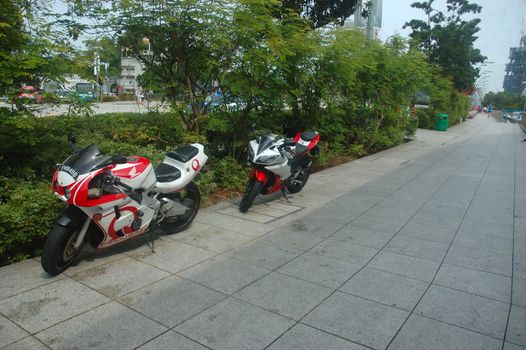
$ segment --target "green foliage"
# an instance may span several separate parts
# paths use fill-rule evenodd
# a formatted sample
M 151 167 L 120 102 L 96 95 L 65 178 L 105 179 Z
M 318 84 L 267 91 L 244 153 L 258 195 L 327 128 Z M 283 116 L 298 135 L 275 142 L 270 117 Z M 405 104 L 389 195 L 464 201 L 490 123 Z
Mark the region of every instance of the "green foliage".
M 334 23 L 339 25 L 343 25 L 346 19 L 352 15 L 356 7 L 362 1 L 354 0 L 341 1 L 337 0 L 327 1 L 316 0 L 318 1 L 306 0 L 282 0 L 282 14 L 288 10 L 292 10 L 301 15 L 306 19 L 310 21 L 313 28 L 320 28 L 330 23 Z
M 412 29 L 410 36 L 412 40 L 411 44 L 424 52 L 431 63 L 437 64 L 441 69 L 443 75 L 453 80 L 456 90 L 463 90 L 472 87 L 479 70 L 471 65 L 483 62 L 486 58 L 481 53 L 479 49 L 474 48 L 474 43 L 477 38 L 476 33 L 480 30 L 478 26 L 480 19 L 463 20 L 462 15 L 480 13 L 482 7 L 467 0 L 447 0 L 447 13 L 436 10 L 432 7 L 434 0 L 412 3 L 412 7 L 423 10 L 428 18 L 427 22 L 414 19 L 403 25 Z
M 493 93 L 495 92 L 490 92 L 484 95 L 483 105 L 487 105 L 491 104 L 494 109 L 511 109 L 520 110 L 524 108 L 525 102 L 526 97 L 505 92 L 501 92 Z
M 0 218 L 0 266 L 27 258 L 39 253 L 44 242 L 47 234 L 61 209 L 65 206 L 52 195 L 49 182 L 34 182 L 22 181 L 0 177 Z
M 247 168 L 243 166 L 233 158 L 229 157 L 226 157 L 214 163 L 210 176 L 214 181 L 215 183 L 219 184 L 223 187 L 230 190 L 239 191 L 243 190 L 248 175 Z

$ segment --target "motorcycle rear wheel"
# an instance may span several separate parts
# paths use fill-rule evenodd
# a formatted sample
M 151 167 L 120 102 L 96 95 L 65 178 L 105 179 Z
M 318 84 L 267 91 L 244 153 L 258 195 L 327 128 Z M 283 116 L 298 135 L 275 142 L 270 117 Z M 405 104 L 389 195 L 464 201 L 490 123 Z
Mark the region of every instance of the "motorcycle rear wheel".
M 198 186 L 194 182 L 190 182 L 185 188 L 182 193 L 172 194 L 166 194 L 165 196 L 173 200 L 182 201 L 185 199 L 189 199 L 193 200 L 193 204 L 190 206 L 190 210 L 182 217 L 172 218 L 165 218 L 159 225 L 164 232 L 168 234 L 174 234 L 182 231 L 189 227 L 196 216 L 200 206 L 201 197 L 200 192 Z
M 299 173 L 297 178 L 296 178 L 294 183 L 289 184 L 287 187 L 288 192 L 292 194 L 300 192 L 301 190 L 306 184 L 309 178 L 310 174 L 310 168 L 302 168 Z
M 74 246 L 84 222 L 80 221 L 77 223 L 69 227 L 65 227 L 55 224 L 51 230 L 45 243 L 41 259 L 41 265 L 46 272 L 54 276 L 59 274 L 68 268 L 80 251 L 81 251 L 84 241 L 81 244 L 76 250 Z
M 245 192 L 241 200 L 240 205 L 240 212 L 246 213 L 253 203 L 258 194 L 260 194 L 263 187 L 262 183 L 256 180 L 255 177 L 248 181 L 247 186 L 246 184 Z

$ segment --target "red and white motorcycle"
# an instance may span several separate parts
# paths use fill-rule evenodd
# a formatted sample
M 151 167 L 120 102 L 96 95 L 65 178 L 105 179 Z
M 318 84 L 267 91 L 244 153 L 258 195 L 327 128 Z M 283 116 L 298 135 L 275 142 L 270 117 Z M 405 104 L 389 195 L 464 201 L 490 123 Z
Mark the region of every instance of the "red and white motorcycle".
M 288 140 L 271 133 L 265 133 L 250 141 L 248 149 L 249 156 L 249 160 L 253 167 L 253 169 L 249 176 L 244 195 L 240 201 L 240 212 L 246 212 L 253 203 L 258 194 L 268 195 L 281 190 L 286 198 L 286 190 L 289 193 L 298 193 L 305 185 L 310 175 L 312 161 L 308 154 L 319 142 L 320 137 L 317 132 L 307 131 L 306 132 L 298 133 L 293 140 Z
M 50 231 L 43 250 L 41 261 L 43 269 L 50 274 L 55 275 L 65 270 L 79 253 L 87 237 L 94 248 L 106 248 L 138 236 L 151 230 L 153 225 L 157 225 L 167 233 L 174 233 L 186 229 L 196 216 L 200 203 L 200 191 L 192 180 L 202 169 L 208 158 L 202 144 L 190 144 L 166 154 L 164 160 L 155 170 L 148 159 L 140 156 L 109 156 L 100 154 L 98 148 L 92 144 L 80 150 L 75 149 L 73 137 L 69 136 L 67 141 L 76 152 L 59 165 L 52 178 L 52 190 L 60 199 L 69 204 L 59 217 Z

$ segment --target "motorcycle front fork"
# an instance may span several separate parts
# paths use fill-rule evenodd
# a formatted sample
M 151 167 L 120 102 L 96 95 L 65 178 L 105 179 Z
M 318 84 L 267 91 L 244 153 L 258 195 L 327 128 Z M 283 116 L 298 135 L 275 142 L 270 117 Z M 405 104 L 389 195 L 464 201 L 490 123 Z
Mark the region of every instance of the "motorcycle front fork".
M 81 245 L 84 239 L 91 221 L 91 218 L 87 217 L 79 233 L 74 245 L 75 250 L 77 250 Z

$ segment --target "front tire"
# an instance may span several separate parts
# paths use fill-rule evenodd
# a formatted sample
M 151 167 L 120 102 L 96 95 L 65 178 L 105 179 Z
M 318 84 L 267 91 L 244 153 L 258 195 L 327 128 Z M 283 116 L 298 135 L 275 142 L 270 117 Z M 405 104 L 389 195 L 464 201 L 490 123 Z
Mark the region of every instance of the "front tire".
M 165 218 L 159 225 L 164 232 L 168 234 L 172 234 L 180 232 L 184 230 L 189 227 L 196 216 L 200 206 L 201 198 L 200 192 L 198 186 L 194 182 L 190 182 L 185 188 L 183 193 L 171 194 L 165 194 L 170 199 L 175 200 L 183 202 L 186 200 L 191 200 L 192 202 L 187 213 L 181 217 L 169 218 Z
M 246 213 L 253 203 L 257 195 L 260 194 L 263 187 L 263 183 L 257 181 L 255 177 L 248 181 L 245 191 L 240 203 L 240 212 Z
M 84 242 L 82 242 L 78 249 L 75 249 L 74 245 L 80 233 L 83 223 L 82 219 L 78 222 L 68 227 L 65 227 L 55 224 L 51 230 L 46 241 L 41 258 L 41 265 L 46 272 L 54 276 L 59 274 L 67 269 L 81 250 Z

